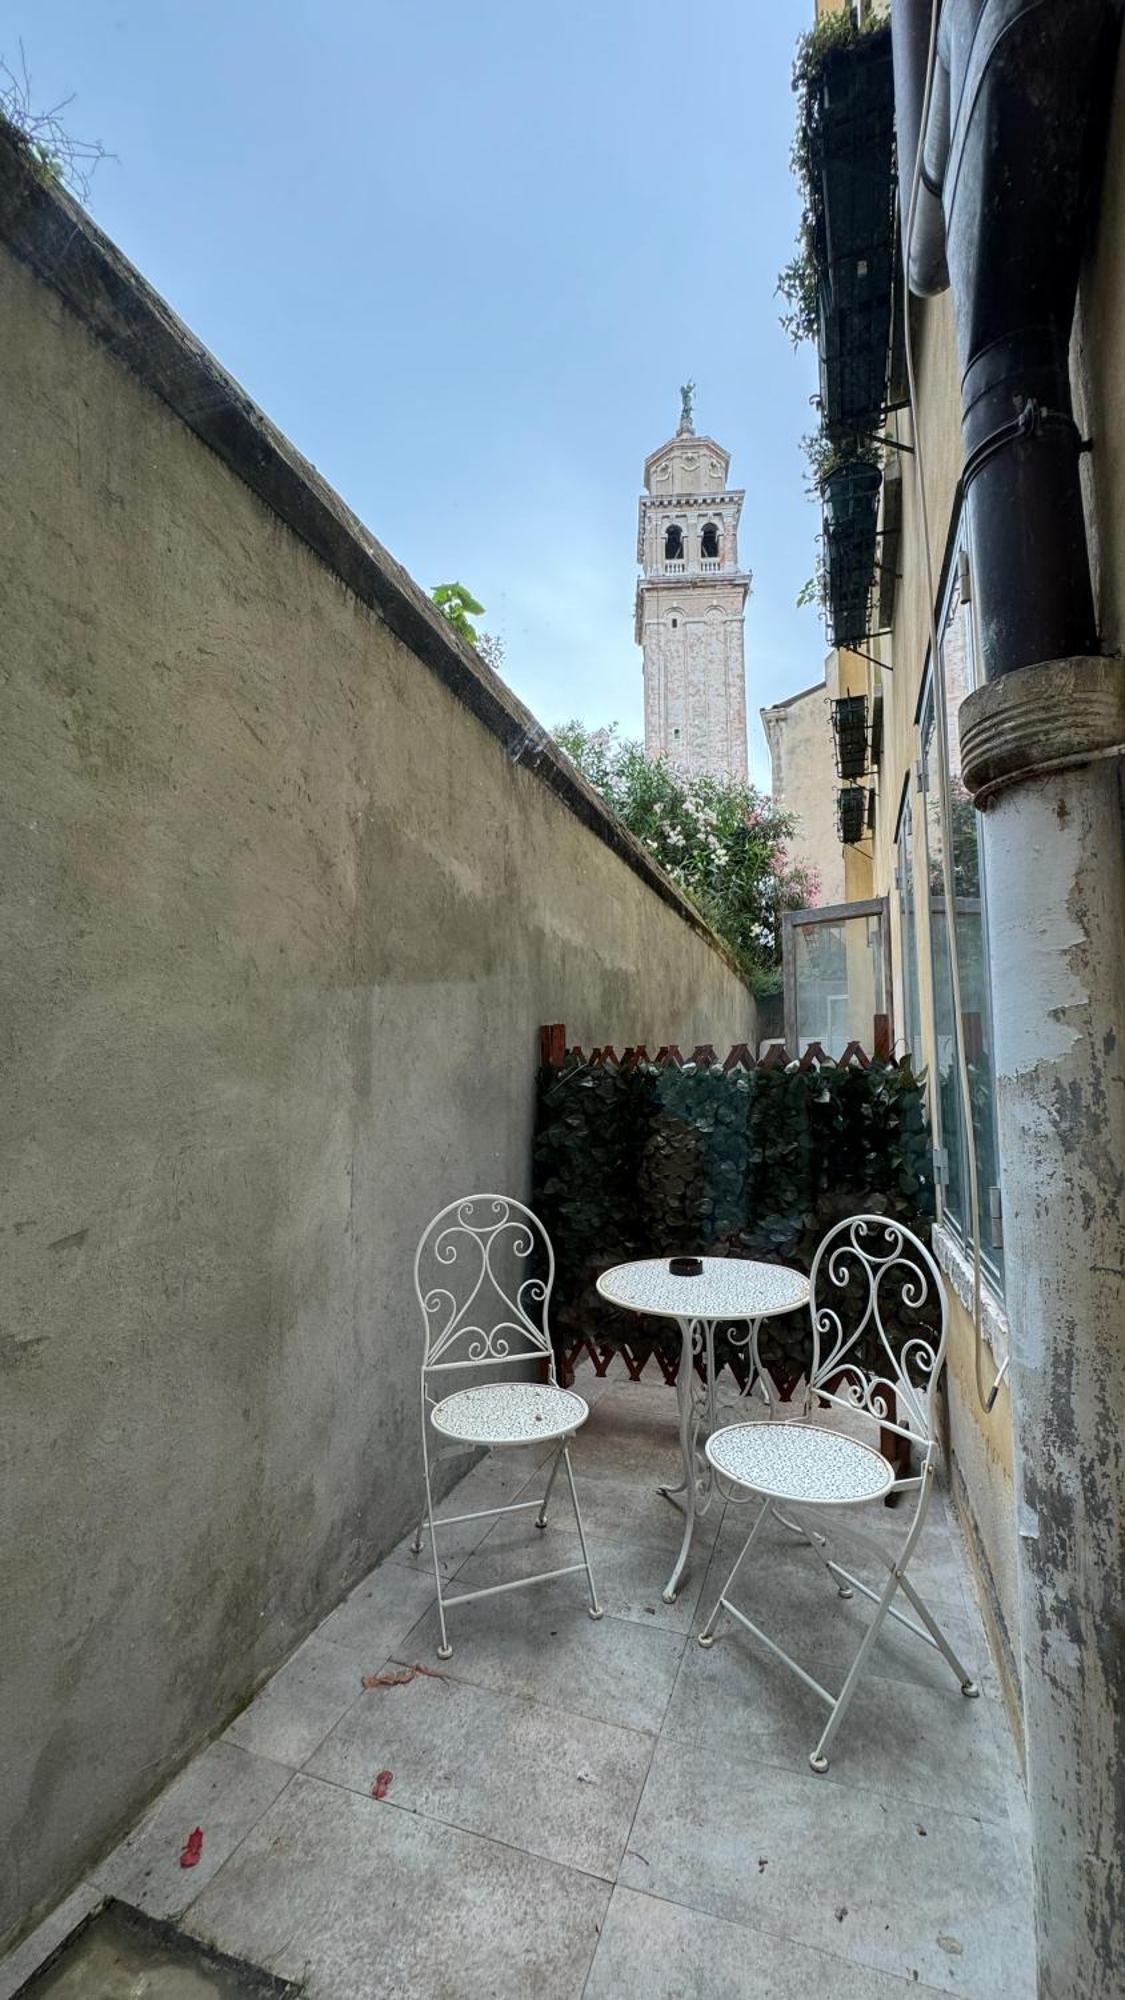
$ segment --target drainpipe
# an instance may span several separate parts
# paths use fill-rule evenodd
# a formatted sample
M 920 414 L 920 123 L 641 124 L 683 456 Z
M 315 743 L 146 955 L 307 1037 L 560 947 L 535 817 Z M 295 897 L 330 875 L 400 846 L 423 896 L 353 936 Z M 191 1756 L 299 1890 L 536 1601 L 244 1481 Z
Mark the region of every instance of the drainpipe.
M 928 130 L 918 134 L 931 0 L 894 0 L 901 181 L 908 186 L 920 142 L 931 203 L 916 203 L 917 228 L 904 253 L 914 291 L 952 290 L 962 376 L 964 481 L 983 684 L 960 708 L 962 776 L 978 808 L 987 875 L 1012 1372 L 1024 1724 L 1033 1857 L 1038 1990 L 1042 2000 L 1121 2000 L 1125 1914 L 1125 1450 L 1125 847 L 1120 753 L 1125 744 L 1125 668 L 1098 649 L 1067 358 L 1082 252 L 1104 147 L 1121 12 L 1113 0 L 943 0 Z

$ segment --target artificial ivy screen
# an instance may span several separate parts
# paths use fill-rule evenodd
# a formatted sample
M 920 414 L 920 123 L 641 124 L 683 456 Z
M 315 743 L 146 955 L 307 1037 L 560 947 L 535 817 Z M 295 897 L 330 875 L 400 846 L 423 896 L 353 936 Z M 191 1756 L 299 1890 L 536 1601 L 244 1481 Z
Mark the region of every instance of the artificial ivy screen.
M 557 1257 L 552 1316 L 556 1345 L 564 1353 L 580 1339 L 678 1353 L 679 1335 L 674 1323 L 625 1314 L 601 1300 L 595 1289 L 597 1275 L 614 1264 L 650 1256 L 706 1252 L 745 1256 L 809 1269 L 818 1243 L 832 1223 L 860 1210 L 888 1214 L 928 1233 L 933 1193 L 923 1079 L 905 1063 L 740 1068 L 636 1062 L 586 1061 L 569 1051 L 562 1068 L 542 1068 L 539 1081 L 533 1204 L 549 1231 Z M 804 1313 L 772 1321 L 762 1335 L 763 1358 L 782 1381 L 796 1381 L 808 1359 L 809 1327 Z

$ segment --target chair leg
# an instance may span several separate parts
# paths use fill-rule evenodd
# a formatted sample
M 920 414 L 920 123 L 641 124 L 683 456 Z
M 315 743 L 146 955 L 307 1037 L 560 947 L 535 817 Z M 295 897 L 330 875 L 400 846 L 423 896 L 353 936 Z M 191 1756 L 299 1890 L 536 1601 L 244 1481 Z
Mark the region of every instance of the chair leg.
M 437 1650 L 438 1657 L 443 1660 L 450 1659 L 453 1650 L 448 1638 L 445 1616 L 440 1563 L 437 1540 L 437 1525 L 435 1521 L 430 1478 L 429 1457 L 423 1440 L 424 1474 L 426 1494 L 426 1507 L 424 1522 L 429 1524 L 439 1619 L 440 1641 Z
M 541 1530 L 545 1530 L 547 1525 L 547 1511 L 563 1453 L 561 1447 L 554 1460 L 540 1509 L 536 1519 L 536 1526 Z
M 820 1561 L 840 1598 L 846 1600 L 854 1597 L 854 1590 L 851 1584 L 841 1579 L 835 1572 L 828 1552 L 830 1545 L 828 1537 L 816 1530 L 810 1528 L 806 1530 L 808 1543 Z
M 756 1537 L 770 1507 L 770 1503 L 767 1499 L 762 1503 L 752 1528 L 742 1547 L 712 1610 L 699 1636 L 698 1643 L 705 1648 L 713 1645 L 721 1609 L 742 1563 Z
M 571 1496 L 589 1591 L 589 1615 L 593 1620 L 601 1619 L 604 1613 L 598 1601 L 596 1587 L 591 1567 L 574 1478 L 571 1465 L 568 1445 L 564 1443 L 558 1455 L 564 1465 Z
M 950 1666 L 960 1685 L 961 1691 L 967 1698 L 976 1698 L 980 1693 L 979 1685 L 957 1656 L 941 1628 L 907 1578 L 903 1576 L 900 1580 L 903 1592 Z
M 815 1750 L 810 1754 L 809 1763 L 814 1772 L 821 1775 L 829 1769 L 828 1751 L 853 1697 L 859 1677 L 881 1629 L 892 1599 L 901 1582 L 901 1574 L 892 1566 L 885 1586 L 879 1598 L 875 1615 L 865 1634 L 839 1695 L 834 1703 L 827 1723 Z

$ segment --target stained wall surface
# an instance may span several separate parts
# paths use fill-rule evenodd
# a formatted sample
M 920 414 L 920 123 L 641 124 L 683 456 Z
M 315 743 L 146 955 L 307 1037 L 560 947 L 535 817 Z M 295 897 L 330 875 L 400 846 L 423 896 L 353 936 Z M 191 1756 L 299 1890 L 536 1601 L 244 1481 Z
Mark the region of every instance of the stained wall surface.
M 815 872 L 818 904 L 831 905 L 845 901 L 844 855 L 838 836 L 836 803 L 839 783 L 834 764 L 829 704 L 838 692 L 838 656 L 833 650 L 826 659 L 825 680 L 760 713 L 771 756 L 771 792 L 777 806 L 797 816 L 797 830 L 788 850 L 792 861 Z
M 559 1020 L 582 1043 L 754 1042 L 754 1004 L 728 961 L 496 681 L 444 629 L 412 585 L 90 228 L 4 158 L 0 180 L 0 289 L 3 990 L 0 1663 L 0 1942 L 76 1877 L 192 1748 L 216 1728 L 417 1514 L 420 1494 L 413 1245 L 432 1212 L 457 1194 L 484 1187 L 527 1194 L 538 1025 Z M 167 354 L 164 401 L 112 352 L 148 354 L 161 328 Z M 307 544 L 322 529 L 386 605 L 366 601 Z M 262 495 L 298 492 L 299 532 Z

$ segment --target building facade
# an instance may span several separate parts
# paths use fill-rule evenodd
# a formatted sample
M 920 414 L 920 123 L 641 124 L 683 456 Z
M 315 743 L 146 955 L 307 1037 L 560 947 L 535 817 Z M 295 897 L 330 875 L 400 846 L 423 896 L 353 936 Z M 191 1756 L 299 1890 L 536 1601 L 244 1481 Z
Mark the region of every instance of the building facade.
M 635 636 L 643 651 L 646 751 L 653 757 L 664 756 L 683 773 L 747 780 L 744 610 L 752 578 L 739 566 L 737 538 L 743 491 L 727 489 L 729 454 L 711 438 L 694 434 L 690 390 L 684 390 L 682 419 L 675 436 L 646 459 L 639 511 L 637 558 L 643 573 L 637 584 Z
M 821 904 L 835 905 L 845 901 L 847 856 L 840 844 L 836 821 L 836 784 L 830 723 L 830 704 L 839 692 L 839 655 L 833 650 L 828 657 L 823 680 L 759 712 L 771 759 L 771 796 L 780 810 L 794 815 L 797 827 L 788 847 L 790 859 L 815 875 Z
M 1119 1026 L 1125 1015 L 1125 846 L 1121 778 L 1125 733 L 1125 198 L 1125 67 L 1115 0 L 1077 0 L 1060 10 L 944 0 L 935 41 L 929 0 L 895 0 L 893 59 L 877 44 L 890 10 L 868 6 L 827 56 L 817 111 L 819 234 L 813 236 L 824 426 L 837 456 L 825 478 L 826 611 L 839 630 L 838 685 L 864 713 L 859 769 L 834 781 L 863 799 L 847 848 L 845 902 L 878 907 L 889 932 L 894 1046 L 926 1072 L 936 1181 L 933 1247 L 952 1290 L 947 1401 L 950 1486 L 975 1564 L 1003 1684 L 1022 1740 L 1030 1801 L 1040 2000 L 1122 1992 L 1125 1796 L 1117 1783 L 1125 1706 L 1121 1612 L 1125 1509 L 1125 1087 Z M 861 176 L 873 177 L 866 137 L 886 121 L 878 93 L 892 101 L 901 185 L 871 206 L 870 240 L 837 241 Z M 853 292 L 884 260 L 905 275 L 910 304 L 881 350 L 859 344 Z M 869 455 L 843 466 L 849 440 L 883 432 L 876 478 Z M 865 367 L 877 378 L 865 422 L 855 412 Z M 867 600 L 858 632 L 846 600 L 857 575 Z M 863 103 L 849 129 L 841 112 L 828 147 L 823 114 Z M 817 0 L 818 28 L 846 13 L 838 0 Z M 854 531 L 863 493 L 877 537 Z

